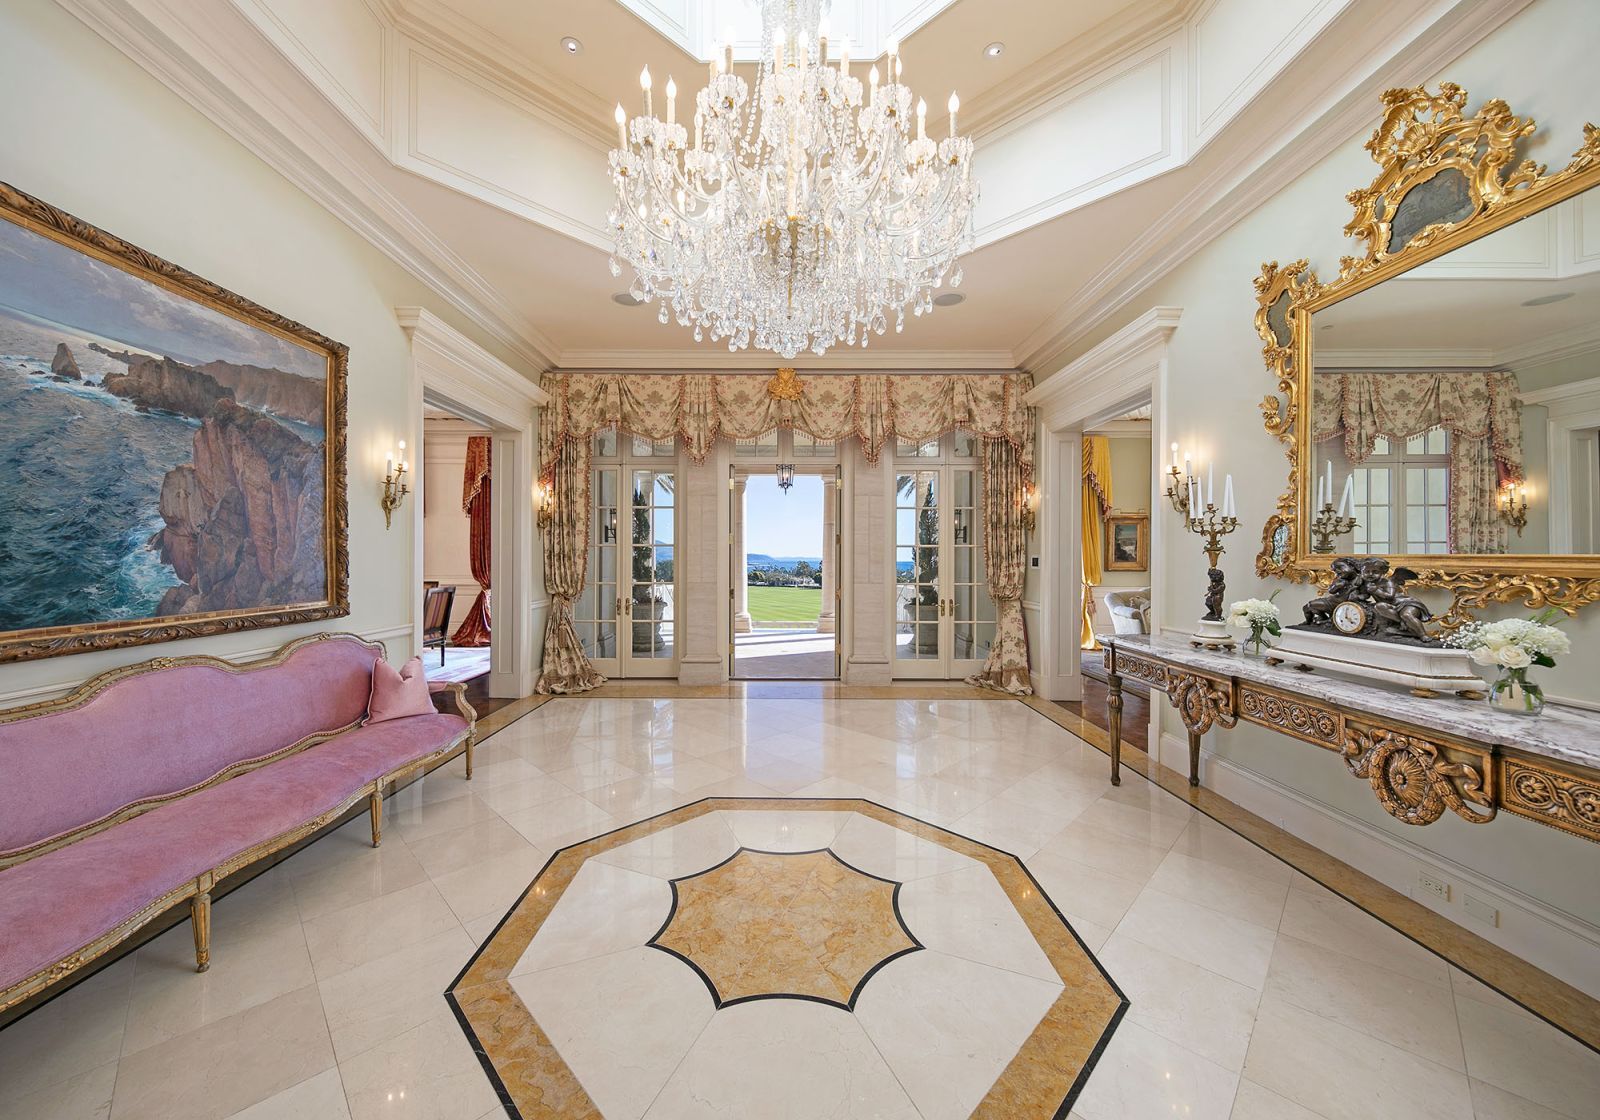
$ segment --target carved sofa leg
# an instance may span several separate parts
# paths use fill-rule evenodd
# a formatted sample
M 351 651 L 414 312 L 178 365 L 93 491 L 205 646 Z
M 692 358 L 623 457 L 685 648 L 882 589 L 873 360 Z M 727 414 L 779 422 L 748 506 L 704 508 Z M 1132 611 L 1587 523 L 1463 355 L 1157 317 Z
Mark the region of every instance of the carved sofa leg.
M 375 849 L 381 844 L 382 824 L 382 806 L 383 800 L 382 781 L 374 782 L 374 786 L 369 795 L 369 809 L 371 828 L 372 845 Z
M 204 888 L 194 896 L 191 902 L 191 917 L 197 964 L 196 972 L 203 973 L 209 969 L 210 960 L 211 910 L 210 875 L 204 877 Z
M 465 746 L 465 774 L 466 780 L 471 780 L 473 775 L 473 755 L 475 743 L 475 734 L 469 734 Z

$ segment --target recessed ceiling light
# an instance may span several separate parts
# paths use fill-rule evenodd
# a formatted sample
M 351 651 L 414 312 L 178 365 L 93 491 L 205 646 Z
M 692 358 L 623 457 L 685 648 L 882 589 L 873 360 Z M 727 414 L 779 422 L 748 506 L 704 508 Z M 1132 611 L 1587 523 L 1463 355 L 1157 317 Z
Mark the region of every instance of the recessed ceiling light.
M 934 297 L 933 302 L 936 306 L 948 307 L 957 305 L 961 303 L 966 299 L 966 294 L 959 292 L 947 292 Z
M 583 48 L 582 43 L 574 37 L 568 36 L 561 39 L 561 47 L 569 55 L 577 55 L 581 53 Z
M 630 292 L 623 291 L 612 294 L 611 298 L 614 302 L 622 306 L 628 307 L 632 307 L 641 305 L 643 301 L 636 299 Z
M 1556 303 L 1572 297 L 1576 293 L 1570 292 L 1555 293 L 1523 301 L 1522 306 L 1527 307 L 1536 307 Z
M 1005 43 L 996 41 L 989 44 L 984 48 L 983 52 L 986 57 L 993 58 L 998 58 L 1005 52 Z

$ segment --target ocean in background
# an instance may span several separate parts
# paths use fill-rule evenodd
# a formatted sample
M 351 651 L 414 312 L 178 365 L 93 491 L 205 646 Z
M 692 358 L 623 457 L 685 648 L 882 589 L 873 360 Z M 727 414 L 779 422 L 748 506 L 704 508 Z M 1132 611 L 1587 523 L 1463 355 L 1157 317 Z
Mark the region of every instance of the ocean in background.
M 177 416 L 138 413 L 131 404 L 96 387 L 105 373 L 125 371 L 123 364 L 87 349 L 91 341 L 121 351 L 127 345 L 0 308 L 0 527 L 0 631 L 152 616 L 165 590 L 181 581 L 146 543 L 161 526 L 158 494 L 169 469 L 192 460 L 197 421 Z M 88 384 L 56 382 L 49 374 L 50 364 L 59 342 L 67 342 Z

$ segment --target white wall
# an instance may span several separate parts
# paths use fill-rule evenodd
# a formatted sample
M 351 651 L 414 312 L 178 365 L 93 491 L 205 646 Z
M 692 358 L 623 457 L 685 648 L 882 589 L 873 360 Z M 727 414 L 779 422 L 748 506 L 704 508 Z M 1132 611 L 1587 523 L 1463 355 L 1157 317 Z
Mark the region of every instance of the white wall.
M 1157 304 L 1183 308 L 1182 320 L 1170 343 L 1168 394 L 1159 407 L 1172 439 L 1234 474 L 1241 525 L 1222 560 L 1231 600 L 1283 588 L 1279 601 L 1291 618 L 1309 594 L 1304 587 L 1259 580 L 1253 572 L 1261 529 L 1283 487 L 1287 466 L 1279 444 L 1264 431 L 1257 404 L 1276 387 L 1262 364 L 1252 283 L 1264 261 L 1307 257 L 1325 280 L 1337 274 L 1339 256 L 1355 249 L 1340 233 L 1352 214 L 1344 194 L 1371 181 L 1377 168 L 1362 147 L 1371 127 L 1351 137 L 1272 200 L 1130 301 L 1117 318 L 1078 346 L 1075 357 Z M 1481 828 L 1452 817 L 1423 828 L 1404 826 L 1384 813 L 1366 783 L 1351 778 L 1336 757 L 1263 730 L 1243 727 L 1208 735 L 1204 781 L 1405 891 L 1414 887 L 1417 867 L 1430 863 L 1465 881 L 1477 880 L 1501 899 L 1503 929 L 1492 929 L 1464 916 L 1460 891 L 1440 910 L 1473 931 L 1536 955 L 1532 942 L 1565 928 L 1576 940 L 1540 959 L 1546 967 L 1561 969 L 1570 945 L 1589 945 L 1583 976 L 1565 968 L 1568 978 L 1600 991 L 1600 873 L 1593 845 L 1509 815 Z M 1505 98 L 1515 112 L 1533 117 L 1540 126 L 1527 155 L 1561 168 L 1581 142 L 1584 120 L 1600 117 L 1592 80 L 1595 15 L 1592 0 L 1540 0 L 1436 77 L 1465 86 L 1474 112 L 1487 98 Z M 1564 625 L 1576 647 L 1557 669 L 1541 673 L 1549 692 L 1600 704 L 1600 609 L 1592 608 Z M 1193 536 L 1168 534 L 1164 585 L 1155 589 L 1168 622 L 1200 615 L 1205 563 Z M 1544 923 L 1524 937 L 1513 928 L 1518 922 Z M 1371 128 L 1378 122 L 1381 107 L 1374 98 Z
M 507 356 L 399 268 L 260 160 L 247 152 L 82 24 L 47 0 L 7 0 L 0 13 L 0 175 L 19 188 L 350 346 L 349 449 L 351 615 L 327 622 L 0 666 L 0 704 L 40 698 L 111 667 L 156 656 L 204 652 L 227 656 L 271 648 L 315 630 L 348 630 L 388 640 L 394 657 L 411 645 L 414 573 L 410 518 L 400 513 L 387 531 L 376 497 L 386 451 L 400 439 L 415 440 L 421 425 L 409 393 L 410 346 L 395 317 L 396 306 L 427 306 L 503 358 Z
M 460 421 L 427 419 L 424 425 L 423 457 L 426 494 L 423 531 L 423 579 L 457 587 L 449 629 L 452 635 L 470 610 L 480 588 L 472 576 L 470 562 L 470 519 L 461 505 L 468 439 L 474 435 L 487 435 L 488 431 Z

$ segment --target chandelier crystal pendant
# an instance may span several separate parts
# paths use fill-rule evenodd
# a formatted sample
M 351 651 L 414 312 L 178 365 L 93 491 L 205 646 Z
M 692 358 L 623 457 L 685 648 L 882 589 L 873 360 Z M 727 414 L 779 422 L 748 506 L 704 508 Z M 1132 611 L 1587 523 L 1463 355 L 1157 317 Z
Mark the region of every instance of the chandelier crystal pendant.
M 932 310 L 935 291 L 963 280 L 957 259 L 972 246 L 972 213 L 979 189 L 971 174 L 972 140 L 956 135 L 957 97 L 948 99 L 949 135 L 937 141 L 927 134 L 927 108 L 902 81 L 902 63 L 895 41 L 888 42 L 885 75 L 872 65 L 866 84 L 850 74 L 849 41 L 830 44 L 822 18 L 830 0 L 761 0 L 763 33 L 754 89 L 734 71 L 732 44 L 714 49 L 708 86 L 695 95 L 687 123 L 679 123 L 676 83 L 667 79 L 665 120 L 655 117 L 651 74 L 641 73 L 644 114 L 629 120 L 620 103 L 616 110 L 619 144 L 608 160 L 618 199 L 607 216 L 617 244 L 610 265 L 614 277 L 625 260 L 636 272 L 630 294 L 640 301 L 659 301 L 658 320 L 693 327 L 695 339 L 727 340 L 731 352 L 754 346 L 791 358 L 808 349 L 819 356 L 836 343 L 866 346 L 872 334 L 903 330 L 907 306 L 917 317 Z

